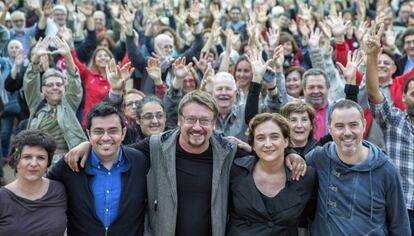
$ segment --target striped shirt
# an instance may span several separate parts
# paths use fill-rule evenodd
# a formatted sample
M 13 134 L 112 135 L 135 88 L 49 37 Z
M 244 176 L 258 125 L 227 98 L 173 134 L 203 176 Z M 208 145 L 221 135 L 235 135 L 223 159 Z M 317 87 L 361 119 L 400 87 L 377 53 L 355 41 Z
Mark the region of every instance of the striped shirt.
M 370 108 L 375 119 L 383 131 L 385 144 L 387 153 L 394 163 L 399 171 L 402 185 L 408 209 L 414 210 L 414 127 L 411 123 L 410 119 L 406 113 L 394 107 L 391 107 L 389 103 L 384 99 L 383 103 L 377 104 L 370 103 Z

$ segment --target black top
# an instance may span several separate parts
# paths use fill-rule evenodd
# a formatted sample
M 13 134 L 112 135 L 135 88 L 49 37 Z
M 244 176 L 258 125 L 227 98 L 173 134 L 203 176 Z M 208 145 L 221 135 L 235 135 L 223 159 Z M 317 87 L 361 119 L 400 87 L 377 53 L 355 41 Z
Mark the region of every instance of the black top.
M 176 236 L 182 236 L 186 235 L 190 236 L 194 235 L 201 236 L 203 235 L 208 236 L 212 235 L 211 216 L 211 202 L 212 174 L 213 164 L 212 155 L 213 155 L 211 146 L 204 152 L 200 154 L 191 154 L 182 149 L 177 141 L 176 150 L 176 170 L 177 188 L 178 204 L 177 215 Z
M 254 156 L 248 156 L 235 160 L 231 169 L 230 186 L 230 200 L 229 204 L 230 220 L 228 225 L 227 234 L 229 236 L 259 235 L 263 236 L 284 235 L 297 235 L 297 229 L 301 215 L 307 205 L 313 205 L 316 188 L 316 179 L 315 170 L 309 167 L 306 175 L 298 181 L 293 181 L 289 171 L 286 167 L 286 181 L 285 188 L 280 191 L 275 197 L 271 198 L 262 195 L 258 190 L 254 181 L 252 171 L 258 159 Z

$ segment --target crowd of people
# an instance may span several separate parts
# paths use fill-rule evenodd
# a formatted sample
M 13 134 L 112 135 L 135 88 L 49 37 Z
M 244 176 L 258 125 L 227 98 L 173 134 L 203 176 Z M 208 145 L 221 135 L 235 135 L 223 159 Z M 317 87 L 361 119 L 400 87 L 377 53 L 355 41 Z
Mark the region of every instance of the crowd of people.
M 337 0 L 333 1 L 303 0 L 176 0 L 172 1 L 120 0 L 1 0 L 0 6 L 0 168 L 0 235 L 172 235 L 300 235 L 414 235 L 414 145 L 414 0 Z M 3 163 L 15 170 L 15 179 L 9 183 L 4 182 Z

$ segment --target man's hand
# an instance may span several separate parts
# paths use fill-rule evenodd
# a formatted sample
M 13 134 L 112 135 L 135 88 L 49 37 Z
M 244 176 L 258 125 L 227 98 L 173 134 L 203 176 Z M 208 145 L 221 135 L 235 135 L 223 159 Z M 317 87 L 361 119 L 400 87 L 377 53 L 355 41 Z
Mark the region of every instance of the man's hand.
M 321 36 L 322 38 L 322 33 L 319 28 L 320 27 L 316 27 L 315 31 L 311 32 L 311 34 L 309 40 L 308 39 L 308 44 L 310 48 L 315 49 L 319 48 L 320 40 Z
M 93 7 L 93 2 L 89 1 L 85 1 L 79 6 L 78 7 L 78 11 L 84 14 L 85 17 L 88 18 L 93 16 L 93 11 L 94 5 Z
M 382 23 L 379 24 L 375 22 L 373 22 L 371 28 L 371 33 L 369 37 L 367 38 L 367 42 L 365 43 L 366 47 L 366 53 L 368 56 L 371 55 L 377 55 L 380 53 L 381 49 L 381 44 L 380 40 L 384 30 L 384 24 Z M 378 28 L 379 25 L 379 30 L 377 30 Z
M 125 87 L 125 84 L 127 79 L 123 78 L 122 77 L 121 69 L 116 64 L 114 59 L 111 59 L 109 63 L 106 67 L 105 69 L 106 71 L 106 75 L 108 79 L 108 81 L 111 87 L 111 91 L 115 93 L 116 94 L 121 94 Z
M 176 59 L 172 65 L 173 70 L 174 74 L 177 79 L 184 79 L 190 72 L 189 68 L 187 67 L 185 63 L 186 61 L 185 57 L 180 57 Z
M 263 79 L 263 74 L 264 74 L 267 67 L 270 63 L 273 60 L 268 60 L 265 64 L 259 53 L 255 50 L 250 50 L 246 55 L 246 57 L 250 64 L 252 69 L 253 77 L 253 81 L 258 82 L 256 83 L 261 83 L 262 77 Z
M 348 53 L 347 58 L 348 56 L 346 67 L 339 62 L 336 62 L 337 67 L 339 71 L 344 77 L 348 84 L 356 85 L 356 74 L 358 70 L 359 65 L 361 64 L 364 59 L 364 55 L 362 51 L 358 50 L 354 50 L 354 52 L 348 51 Z
M 275 69 L 280 72 L 283 72 L 284 56 L 284 50 L 283 45 L 279 45 L 279 46 L 275 48 L 273 55 L 273 60 L 275 63 Z
M 346 21 L 342 18 L 342 14 L 339 14 L 339 16 L 336 16 L 332 15 L 328 17 L 328 19 L 327 23 L 330 28 L 332 33 L 335 38 L 336 42 L 342 42 L 344 41 L 344 37 L 347 29 L 347 26 L 352 23 L 350 21 Z
M 300 155 L 292 153 L 287 156 L 285 160 L 286 163 L 285 163 L 288 168 L 292 171 L 292 179 L 295 180 L 299 180 L 302 175 L 302 177 L 306 174 L 307 166 L 305 161 Z
M 24 53 L 23 49 L 19 49 L 17 52 L 17 54 L 13 62 L 13 66 L 19 67 L 23 64 L 24 60 Z
M 69 151 L 64 157 L 64 160 L 69 167 L 70 167 L 72 171 L 77 172 L 79 172 L 79 167 L 84 168 L 86 162 L 88 158 L 88 154 L 91 146 L 90 142 L 83 142 Z M 80 163 L 78 165 L 78 163 L 80 159 Z
M 39 39 L 39 40 L 35 47 L 33 48 L 32 53 L 31 62 L 34 64 L 36 64 L 40 62 L 40 57 L 44 55 L 48 55 L 52 53 L 48 50 L 48 46 L 49 47 L 51 40 L 52 40 L 50 36 L 47 36 L 47 37 L 43 39 Z
M 266 32 L 268 39 L 269 43 L 269 47 L 272 49 L 274 49 L 279 43 L 280 30 L 279 29 L 275 29 L 271 28 Z
M 53 51 L 52 54 L 59 54 L 65 57 L 70 56 L 71 56 L 71 50 L 67 43 L 63 40 L 58 37 L 54 37 L 53 40 L 53 41 L 57 48 L 57 50 Z
M 160 62 L 158 59 L 152 57 L 148 59 L 148 61 L 146 69 L 149 77 L 153 80 L 156 85 L 162 85 L 161 73 Z
M 198 61 L 196 57 L 191 58 L 193 59 L 193 61 L 199 70 L 204 73 L 207 68 L 209 53 L 208 51 L 202 51 L 200 54 L 200 58 Z

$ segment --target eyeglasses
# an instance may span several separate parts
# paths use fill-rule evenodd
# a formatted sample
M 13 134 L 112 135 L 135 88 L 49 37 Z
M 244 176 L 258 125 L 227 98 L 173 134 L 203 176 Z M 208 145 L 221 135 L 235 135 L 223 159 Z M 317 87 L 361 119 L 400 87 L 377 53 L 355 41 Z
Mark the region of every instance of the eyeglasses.
M 138 105 L 140 101 L 141 100 L 136 100 L 134 101 L 130 101 L 126 103 L 127 108 L 128 107 L 132 107 L 133 106 L 138 107 Z
M 52 88 L 54 86 L 59 87 L 59 88 L 63 86 L 65 84 L 61 82 L 54 82 L 56 83 L 51 82 L 49 83 L 45 83 L 42 85 L 50 88 Z
M 153 120 L 155 118 L 158 120 L 163 119 L 165 116 L 166 115 L 162 112 L 159 112 L 155 113 L 146 113 L 139 117 L 144 120 L 149 121 Z
M 212 122 L 210 119 L 201 117 L 199 118 L 191 116 L 185 117 L 187 116 L 183 116 L 184 120 L 184 123 L 190 125 L 195 125 L 197 122 L 198 121 L 200 126 L 210 126 Z
M 107 129 L 109 130 L 100 129 L 95 129 L 91 131 L 92 134 L 96 136 L 101 136 L 105 135 L 105 133 L 109 136 L 119 135 L 121 131 L 120 129 L 116 128 L 112 129 Z

